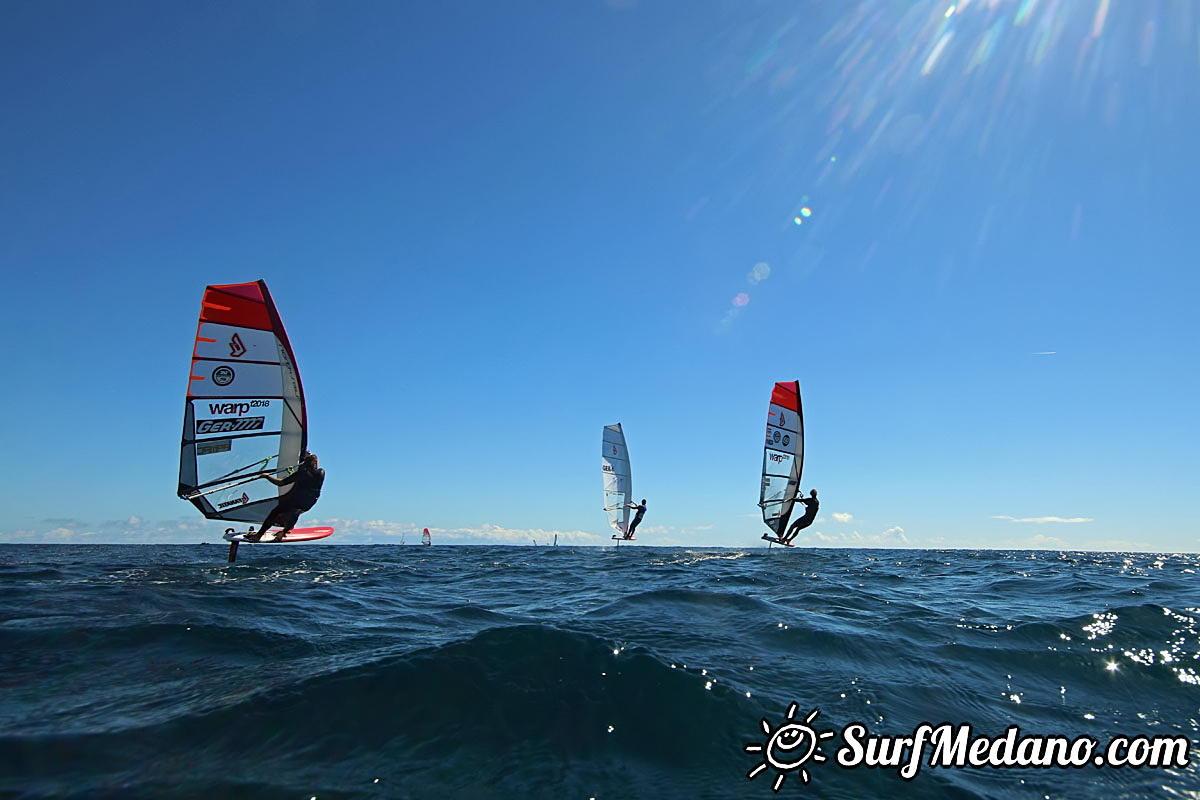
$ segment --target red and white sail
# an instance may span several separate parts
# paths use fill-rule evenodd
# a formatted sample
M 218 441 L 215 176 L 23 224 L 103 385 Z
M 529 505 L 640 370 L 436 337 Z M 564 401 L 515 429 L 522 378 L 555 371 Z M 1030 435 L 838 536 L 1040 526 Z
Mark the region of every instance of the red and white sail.
M 798 493 L 804 454 L 804 430 L 799 385 L 798 381 L 776 383 L 773 389 L 768 412 L 760 497 L 759 504 L 766 524 L 777 537 L 785 532 Z
M 256 475 L 264 471 L 279 475 L 295 468 L 307 444 L 307 420 L 302 386 L 294 355 L 277 310 L 264 281 L 206 287 L 191 362 L 182 439 L 178 496 L 191 501 L 207 518 L 260 523 L 290 486 L 280 488 Z

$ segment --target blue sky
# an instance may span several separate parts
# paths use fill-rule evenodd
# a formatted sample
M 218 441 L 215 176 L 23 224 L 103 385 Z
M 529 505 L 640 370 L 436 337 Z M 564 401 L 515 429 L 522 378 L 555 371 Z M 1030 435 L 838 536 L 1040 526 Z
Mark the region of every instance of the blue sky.
M 767 404 L 774 381 L 800 379 L 808 433 L 804 485 L 821 491 L 821 515 L 802 541 L 808 545 L 1196 550 L 1200 372 L 1195 186 L 1200 185 L 1200 11 L 1188 3 L 1023 0 L 824 2 L 463 2 L 447 3 L 9 3 L 0 8 L 0 252 L 8 298 L 0 339 L 5 374 L 0 541 L 214 542 L 221 530 L 174 496 L 189 356 L 204 285 L 266 280 L 288 328 L 306 387 L 311 445 L 329 474 L 320 504 L 303 519 L 338 528 L 332 542 L 416 542 L 423 526 L 444 543 L 608 543 L 598 456 L 603 425 L 621 421 L 629 443 L 635 494 L 650 501 L 638 541 L 649 545 L 758 546 L 764 527 L 756 505 Z

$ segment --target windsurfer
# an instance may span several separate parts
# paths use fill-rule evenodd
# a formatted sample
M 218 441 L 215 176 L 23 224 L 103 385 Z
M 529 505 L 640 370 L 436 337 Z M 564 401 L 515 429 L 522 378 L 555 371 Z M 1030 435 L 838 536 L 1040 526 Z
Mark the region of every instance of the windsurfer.
M 800 531 L 809 526 L 814 522 L 818 512 L 819 504 L 817 497 L 817 490 L 811 489 L 809 498 L 799 498 L 799 502 L 805 505 L 804 514 L 793 523 L 784 536 L 779 540 L 783 544 L 790 544 Z
M 628 507 L 636 509 L 635 515 L 629 527 L 628 533 L 625 535 L 624 539 L 633 539 L 635 530 L 642 520 L 646 512 L 646 499 L 642 499 L 640 504 L 629 504 Z
M 284 478 L 277 478 L 266 471 L 259 475 L 277 486 L 294 484 L 293 488 L 281 497 L 277 506 L 270 512 L 257 531 L 246 535 L 246 541 L 258 542 L 273 524 L 281 524 L 281 530 L 273 534 L 272 541 L 279 541 L 295 526 L 301 513 L 310 510 L 319 498 L 326 472 L 319 468 L 317 455 L 308 452 L 302 458 L 299 467 L 296 471 Z

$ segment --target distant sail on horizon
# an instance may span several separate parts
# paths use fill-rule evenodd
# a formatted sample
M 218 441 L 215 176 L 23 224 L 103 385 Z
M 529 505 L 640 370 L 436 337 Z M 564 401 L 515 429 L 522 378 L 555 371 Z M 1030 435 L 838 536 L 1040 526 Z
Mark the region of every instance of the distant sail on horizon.
M 181 448 L 178 496 L 191 502 L 209 519 L 261 523 L 290 486 L 281 489 L 258 476 L 260 472 L 285 473 L 295 469 L 307 445 L 307 422 L 304 396 L 296 361 L 279 314 L 263 280 L 251 283 L 206 286 L 191 361 Z
M 623 536 L 627 534 L 629 529 L 630 505 L 632 501 L 632 486 L 630 461 L 622 426 L 618 424 L 604 426 L 602 440 L 602 467 L 604 510 L 612 527 Z
M 766 524 L 777 538 L 785 532 L 798 493 L 804 454 L 804 428 L 799 385 L 798 381 L 775 383 L 772 393 L 768 413 L 759 504 Z

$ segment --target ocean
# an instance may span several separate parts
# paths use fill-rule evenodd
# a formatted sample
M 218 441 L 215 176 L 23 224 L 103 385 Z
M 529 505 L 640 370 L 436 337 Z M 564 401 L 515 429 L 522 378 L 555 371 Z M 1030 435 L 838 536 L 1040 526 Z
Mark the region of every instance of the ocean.
M 1195 554 L 894 550 L 656 548 L 639 544 L 607 547 L 243 545 L 237 564 L 226 564 L 227 546 L 0 545 L 0 798 L 594 798 L 1120 798 L 1200 796 L 1200 557 Z

